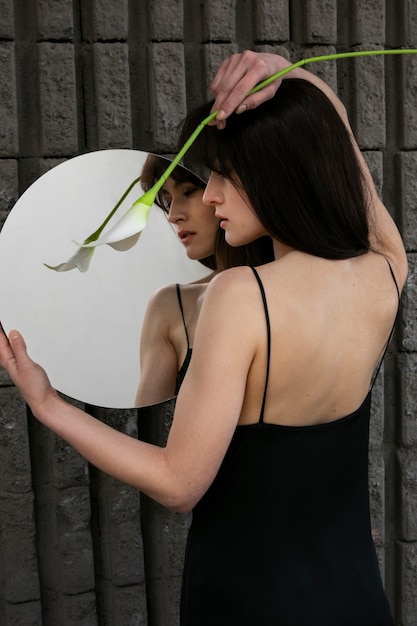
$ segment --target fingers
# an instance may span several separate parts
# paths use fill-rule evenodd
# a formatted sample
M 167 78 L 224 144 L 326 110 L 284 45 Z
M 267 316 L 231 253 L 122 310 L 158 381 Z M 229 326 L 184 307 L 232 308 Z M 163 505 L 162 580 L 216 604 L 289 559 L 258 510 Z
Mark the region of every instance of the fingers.
M 255 108 L 260 104 L 273 97 L 281 83 L 280 78 L 249 97 L 248 93 L 259 83 L 288 66 L 290 62 L 279 55 L 264 53 L 258 53 L 248 50 L 242 53 L 235 54 L 223 62 L 212 83 L 211 88 L 215 98 L 212 111 L 220 111 L 211 123 L 220 129 L 225 126 L 225 121 L 233 112 L 242 113 L 247 110 Z
M 224 120 L 234 111 L 242 112 L 252 105 L 248 100 L 247 96 L 250 90 L 261 80 L 267 77 L 266 72 L 267 72 L 266 65 L 260 57 L 251 51 L 246 51 L 245 53 L 232 55 L 233 56 L 223 62 L 211 86 L 215 99 L 212 110 L 219 110 L 218 120 Z
M 27 358 L 26 344 L 21 334 L 16 330 L 10 331 L 8 338 L 1 327 L 0 336 L 0 365 L 11 375 L 18 365 L 23 356 Z
M 11 377 L 16 369 L 16 361 L 13 349 L 11 345 L 10 341 L 4 332 L 3 328 L 1 326 L 0 337 L 0 365 Z
M 16 357 L 22 354 L 27 354 L 27 349 L 26 344 L 21 334 L 16 330 L 11 330 L 9 334 L 9 343 Z
M 9 340 L 6 335 L 5 333 L 2 325 L 0 325 L 0 353 L 2 356 L 5 351 L 10 350 L 10 345 Z
M 217 94 L 216 93 L 218 89 L 218 86 L 223 79 L 225 75 L 229 72 L 231 66 L 237 62 L 238 55 L 233 55 L 227 59 L 223 61 L 212 82 L 211 87 L 213 94 Z

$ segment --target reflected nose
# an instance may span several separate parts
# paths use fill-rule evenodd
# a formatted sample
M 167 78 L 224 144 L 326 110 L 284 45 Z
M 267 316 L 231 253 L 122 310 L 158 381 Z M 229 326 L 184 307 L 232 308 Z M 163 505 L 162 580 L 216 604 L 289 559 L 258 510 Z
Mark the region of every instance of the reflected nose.
M 168 214 L 168 220 L 173 224 L 177 224 L 182 221 L 186 220 L 187 218 L 186 212 L 179 207 L 177 203 L 173 200 L 172 199 L 170 206 Z

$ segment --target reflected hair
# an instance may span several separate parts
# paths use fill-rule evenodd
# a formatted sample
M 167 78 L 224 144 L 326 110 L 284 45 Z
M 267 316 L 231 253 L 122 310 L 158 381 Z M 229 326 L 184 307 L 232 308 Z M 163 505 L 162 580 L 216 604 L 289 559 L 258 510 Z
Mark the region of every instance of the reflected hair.
M 310 82 L 296 78 L 284 80 L 273 98 L 243 114 L 230 116 L 223 131 L 211 125 L 202 131 L 190 149 L 190 158 L 232 181 L 238 189 L 243 187 L 254 211 L 265 228 L 277 240 L 303 252 L 329 259 L 343 259 L 361 255 L 370 249 L 366 188 L 363 173 L 349 132 L 333 105 L 324 93 Z M 198 123 L 210 114 L 211 102 L 194 110 L 187 118 L 182 132 L 189 136 Z
M 153 154 L 148 154 L 141 171 L 141 178 L 140 182 L 142 187 L 145 192 L 149 190 L 161 177 L 169 166 L 171 161 L 165 157 Z M 189 182 L 205 190 L 207 182 L 203 180 L 192 172 L 181 166 L 177 166 L 169 176 L 177 183 Z M 164 212 L 168 213 L 169 209 L 165 200 L 162 190 L 159 190 L 155 202 Z

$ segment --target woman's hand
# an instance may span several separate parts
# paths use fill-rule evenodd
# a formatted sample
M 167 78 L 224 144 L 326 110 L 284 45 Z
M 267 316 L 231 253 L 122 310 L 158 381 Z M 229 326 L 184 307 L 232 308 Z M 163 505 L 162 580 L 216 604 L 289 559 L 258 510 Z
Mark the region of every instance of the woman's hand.
M 234 54 L 223 62 L 212 83 L 211 89 L 215 98 L 212 111 L 220 110 L 218 114 L 211 124 L 216 125 L 220 129 L 224 128 L 226 119 L 234 112 L 239 113 L 255 108 L 260 104 L 273 97 L 282 82 L 280 78 L 249 97 L 246 96 L 254 86 L 278 72 L 291 65 L 290 61 L 278 55 L 269 53 L 257 53 L 247 49 L 242 53 Z
M 9 339 L 1 328 L 0 331 L 0 365 L 7 373 L 20 392 L 26 402 L 31 408 L 35 416 L 42 406 L 51 398 L 55 398 L 57 394 L 50 384 L 47 374 L 43 369 L 28 356 L 25 342 L 22 336 L 15 330 L 10 331 Z

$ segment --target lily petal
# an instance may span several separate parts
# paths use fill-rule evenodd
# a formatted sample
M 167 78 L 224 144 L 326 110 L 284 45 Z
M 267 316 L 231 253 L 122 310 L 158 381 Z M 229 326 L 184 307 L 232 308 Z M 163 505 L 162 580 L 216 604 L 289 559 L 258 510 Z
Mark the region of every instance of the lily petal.
M 80 247 L 74 255 L 67 261 L 62 263 L 55 266 L 52 266 L 45 263 L 44 264 L 47 268 L 55 271 L 60 272 L 68 271 L 73 269 L 77 269 L 81 272 L 86 272 L 89 267 L 91 259 L 94 253 L 94 248 L 86 248 Z
M 141 232 L 139 232 L 126 239 L 112 243 L 107 244 L 110 246 L 115 250 L 120 251 L 124 251 L 129 249 L 135 245 L 137 241 L 138 241 L 141 234 Z
M 82 248 L 93 248 L 100 245 L 107 244 L 117 250 L 126 250 L 133 246 L 137 241 L 141 232 L 146 226 L 153 200 L 149 203 L 143 196 L 135 202 L 115 225 L 94 241 L 86 242 L 80 244 Z

